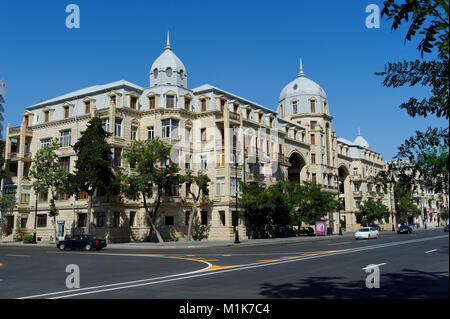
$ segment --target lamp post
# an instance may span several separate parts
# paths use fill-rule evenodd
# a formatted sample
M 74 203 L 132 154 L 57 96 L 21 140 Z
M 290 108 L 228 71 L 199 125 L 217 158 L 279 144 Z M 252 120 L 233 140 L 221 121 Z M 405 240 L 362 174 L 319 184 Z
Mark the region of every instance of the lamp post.
M 342 181 L 338 179 L 340 178 L 338 177 L 337 176 L 338 193 L 338 212 L 339 230 L 339 235 L 342 235 L 341 221 L 341 217 L 340 213 L 341 209 L 340 192 L 340 186 L 342 183 Z
M 236 148 L 234 151 L 234 167 L 237 169 L 235 170 L 236 176 L 235 182 L 236 184 L 236 224 L 236 230 L 234 234 L 234 242 L 235 244 L 239 244 L 241 243 L 239 240 L 239 223 L 238 204 L 238 179 L 237 170 L 238 166 L 237 163 L 237 159 Z
M 36 238 L 37 221 L 37 212 L 38 198 L 38 194 L 36 194 L 35 210 L 34 223 L 33 238 L 32 243 L 35 244 L 37 243 Z

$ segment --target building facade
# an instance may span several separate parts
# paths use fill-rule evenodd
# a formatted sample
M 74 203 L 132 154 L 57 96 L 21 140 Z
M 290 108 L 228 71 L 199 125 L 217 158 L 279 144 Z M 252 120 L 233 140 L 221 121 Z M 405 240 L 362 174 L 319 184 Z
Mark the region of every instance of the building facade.
M 168 38 L 163 52 L 154 62 L 149 71 L 149 86 L 145 88 L 123 80 L 103 85 L 98 85 L 73 92 L 27 107 L 20 127 L 7 127 L 5 168 L 8 176 L 5 180 L 4 193 L 16 193 L 17 206 L 6 214 L 6 239 L 15 240 L 27 233 L 32 233 L 36 223 L 37 237 L 43 240 L 53 239 L 53 228 L 57 227 L 57 238 L 80 232 L 86 227 L 87 202 L 84 196 L 77 200 L 64 194 L 59 194 L 56 203 L 59 213 L 55 225 L 47 215 L 49 210 L 49 198 L 45 194 L 38 197 L 34 194 L 28 174 L 36 152 L 56 137 L 60 143 L 59 154 L 63 167 L 73 172 L 76 157 L 72 148 L 93 116 L 101 117 L 104 129 L 112 134 L 108 141 L 112 148 L 113 156 L 112 165 L 126 169 L 130 167 L 124 160 L 124 153 L 133 141 L 159 137 L 172 145 L 171 161 L 179 164 L 182 172 L 187 169 L 208 175 L 211 179 L 209 196 L 200 200 L 199 219 L 194 231 L 197 239 L 220 240 L 233 240 L 237 228 L 241 239 L 246 237 L 246 229 L 236 210 L 236 186 L 240 181 L 270 184 L 280 180 L 303 181 L 307 180 L 322 184 L 324 189 L 333 193 L 345 203 L 345 208 L 326 217 L 330 232 L 337 233 L 339 229 L 339 216 L 344 230 L 353 231 L 360 227 L 359 203 L 369 198 L 379 199 L 393 212 L 393 193 L 373 181 L 373 177 L 386 166 L 381 155 L 372 150 L 360 133 L 353 142 L 337 137 L 333 128 L 329 102 L 325 92 L 318 84 L 307 78 L 301 65 L 299 75 L 282 90 L 277 111 L 208 84 L 192 89 L 188 88 L 188 73 L 183 63 L 174 53 Z M 96 197 L 93 203 L 91 232 L 114 242 L 139 241 L 147 239 L 150 227 L 146 223 L 143 203 L 118 197 L 111 199 Z M 187 187 L 196 187 L 183 184 L 164 190 L 161 213 L 156 222 L 165 240 L 183 240 L 187 232 L 187 221 L 193 202 L 187 195 Z M 387 227 L 393 221 L 385 220 Z

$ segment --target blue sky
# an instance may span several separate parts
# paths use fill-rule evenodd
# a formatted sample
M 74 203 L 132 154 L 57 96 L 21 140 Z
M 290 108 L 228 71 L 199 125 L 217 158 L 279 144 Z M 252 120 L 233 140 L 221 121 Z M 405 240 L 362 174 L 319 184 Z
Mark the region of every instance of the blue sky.
M 353 141 L 359 129 L 374 150 L 381 153 L 388 162 L 397 152 L 397 147 L 417 130 L 425 130 L 428 126 L 449 125 L 444 120 L 430 118 L 412 119 L 398 106 L 412 96 L 425 97 L 430 90 L 418 87 L 393 89 L 382 87 L 382 78 L 373 73 L 384 70 L 385 62 L 421 58 L 416 48 L 418 41 L 404 43 L 405 27 L 391 33 L 390 23 L 382 20 L 380 29 L 368 29 L 365 25 L 367 5 L 373 3 L 382 8 L 382 1 L 372 0 L 336 1 L 332 0 L 274 1 L 233 0 L 157 1 L 132 0 L 124 1 L 47 0 L 43 1 L 0 0 L 0 79 L 7 81 L 5 124 L 19 125 L 25 107 L 82 88 L 124 79 L 148 88 L 148 73 L 153 62 L 163 51 L 167 31 L 170 30 L 172 48 L 187 68 L 189 89 L 208 83 L 273 109 L 277 107 L 279 95 L 284 86 L 296 78 L 301 57 L 306 75 L 326 90 L 336 135 Z M 64 23 L 68 14 L 64 9 L 71 3 L 78 4 L 81 15 L 81 29 L 67 29 Z

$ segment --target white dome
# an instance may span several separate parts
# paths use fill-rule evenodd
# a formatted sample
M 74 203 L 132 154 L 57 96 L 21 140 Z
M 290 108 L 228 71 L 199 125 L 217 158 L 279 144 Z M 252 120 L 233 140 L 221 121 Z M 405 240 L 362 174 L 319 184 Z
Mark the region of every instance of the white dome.
M 358 135 L 353 142 L 354 144 L 358 144 L 357 145 L 367 149 L 370 149 L 370 145 L 369 144 L 360 134 L 360 132 L 358 132 Z
M 169 33 L 167 36 L 167 43 L 163 53 L 155 60 L 151 67 L 150 72 L 150 78 L 151 86 L 162 85 L 176 85 L 186 87 L 187 85 L 186 77 L 187 72 L 185 67 L 181 60 L 178 58 L 172 50 L 169 39 Z
M 304 76 L 299 76 L 297 79 L 291 82 L 287 85 L 284 88 L 281 92 L 279 100 L 281 101 L 287 98 L 298 97 L 303 95 L 314 96 L 319 96 L 323 98 L 323 99 L 327 99 L 326 94 L 322 87 L 313 81 L 309 79 Z

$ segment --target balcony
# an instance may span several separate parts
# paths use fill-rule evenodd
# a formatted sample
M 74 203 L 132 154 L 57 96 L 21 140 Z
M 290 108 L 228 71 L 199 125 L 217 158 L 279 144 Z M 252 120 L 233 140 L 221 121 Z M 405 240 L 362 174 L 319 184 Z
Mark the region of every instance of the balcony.
M 265 179 L 265 175 L 258 173 L 248 173 L 250 174 L 246 174 L 246 182 L 264 182 Z
M 354 191 L 353 193 L 354 197 L 359 198 L 357 197 L 362 197 L 362 192 L 360 191 Z

